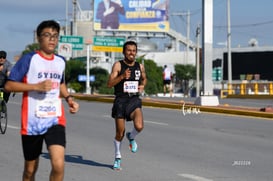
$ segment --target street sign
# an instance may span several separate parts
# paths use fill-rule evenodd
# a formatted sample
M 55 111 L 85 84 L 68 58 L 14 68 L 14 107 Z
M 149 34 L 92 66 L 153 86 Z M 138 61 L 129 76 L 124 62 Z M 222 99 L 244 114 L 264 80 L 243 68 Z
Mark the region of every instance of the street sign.
M 122 48 L 124 43 L 125 43 L 125 38 L 115 37 L 103 37 L 95 36 L 93 39 L 93 43 L 92 50 L 95 51 L 115 52 L 122 52 Z
M 83 38 L 82 36 L 60 36 L 60 38 L 59 42 L 62 43 L 71 43 L 72 45 L 72 50 L 83 50 L 84 43 Z
M 87 80 L 87 76 L 85 75 L 78 75 L 78 81 L 81 82 L 85 82 Z M 89 78 L 90 82 L 94 82 L 95 80 L 95 75 L 90 75 Z
M 71 57 L 72 55 L 72 44 L 70 43 L 59 43 L 58 46 L 58 54 L 65 57 Z

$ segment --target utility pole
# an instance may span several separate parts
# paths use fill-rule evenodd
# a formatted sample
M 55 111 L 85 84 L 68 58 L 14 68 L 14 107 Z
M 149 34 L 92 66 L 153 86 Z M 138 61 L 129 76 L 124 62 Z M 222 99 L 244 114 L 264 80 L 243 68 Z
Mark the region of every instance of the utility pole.
M 68 35 L 68 0 L 66 0 L 66 9 L 65 22 L 65 35 Z
M 77 0 L 73 0 L 73 30 L 72 35 L 77 35 L 77 21 L 76 23 L 77 20 L 77 16 L 76 18 L 77 14 Z
M 91 93 L 90 84 L 90 71 L 89 73 L 90 69 L 90 45 L 91 47 L 90 42 L 87 42 L 86 47 L 87 45 L 87 49 L 86 64 L 86 94 L 90 94 Z
M 190 12 L 188 9 L 187 16 L 187 42 L 186 51 L 186 55 L 187 61 L 186 59 L 186 64 L 188 64 L 189 58 L 189 47 L 190 33 Z
M 196 97 L 199 97 L 200 95 L 200 51 L 199 47 L 200 39 L 200 26 L 199 24 L 196 30 L 196 36 L 197 40 L 196 47 Z
M 227 43 L 228 59 L 228 94 L 232 94 L 232 68 L 231 51 L 231 38 L 230 21 L 230 0 L 227 0 Z
M 185 16 L 186 14 L 187 18 L 187 35 L 186 50 L 186 64 L 188 63 L 189 55 L 189 48 L 190 32 L 190 12 L 189 10 L 185 13 L 172 13 L 172 15 L 179 16 Z
M 77 0 L 73 0 L 73 27 L 71 35 L 72 35 L 76 36 L 77 34 Z M 72 52 L 72 57 L 77 57 L 77 52 L 78 51 L 74 50 Z

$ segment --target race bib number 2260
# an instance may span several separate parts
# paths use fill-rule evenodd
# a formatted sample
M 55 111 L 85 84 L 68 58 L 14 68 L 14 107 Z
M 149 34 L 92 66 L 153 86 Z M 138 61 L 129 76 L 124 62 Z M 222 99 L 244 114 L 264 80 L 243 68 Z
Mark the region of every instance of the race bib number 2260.
M 45 118 L 48 117 L 56 117 L 61 116 L 61 99 L 48 99 L 46 100 L 39 101 L 37 102 L 36 111 L 36 116 L 39 117 Z

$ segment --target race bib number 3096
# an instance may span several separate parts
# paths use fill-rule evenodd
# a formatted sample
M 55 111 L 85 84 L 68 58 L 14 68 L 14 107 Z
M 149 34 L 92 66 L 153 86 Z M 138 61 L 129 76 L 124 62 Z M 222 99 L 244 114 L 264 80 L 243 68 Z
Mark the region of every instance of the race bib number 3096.
M 133 93 L 137 93 L 138 91 L 138 81 L 125 81 L 124 84 L 123 88 L 124 92 Z

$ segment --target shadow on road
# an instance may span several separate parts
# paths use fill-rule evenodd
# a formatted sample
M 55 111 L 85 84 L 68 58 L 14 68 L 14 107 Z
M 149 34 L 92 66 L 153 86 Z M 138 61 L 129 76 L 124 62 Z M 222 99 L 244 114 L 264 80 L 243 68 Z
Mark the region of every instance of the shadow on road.
M 112 165 L 99 163 L 91 160 L 84 160 L 82 156 L 78 155 L 65 155 L 65 162 L 69 162 L 73 163 L 82 164 L 94 166 L 101 167 L 111 168 L 112 170 Z M 49 154 L 47 153 L 43 153 L 40 155 L 44 158 L 49 159 Z

